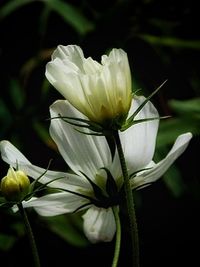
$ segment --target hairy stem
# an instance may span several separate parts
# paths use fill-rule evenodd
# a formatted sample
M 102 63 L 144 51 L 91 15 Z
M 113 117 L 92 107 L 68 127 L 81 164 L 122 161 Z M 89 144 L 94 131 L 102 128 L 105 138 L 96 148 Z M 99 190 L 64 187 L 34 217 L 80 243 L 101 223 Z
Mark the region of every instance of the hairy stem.
M 135 267 L 139 267 L 139 241 L 137 223 L 133 197 L 132 192 L 130 185 L 129 177 L 128 173 L 125 159 L 124 154 L 122 147 L 121 142 L 118 131 L 115 131 L 113 135 L 116 145 L 120 161 L 123 176 L 124 180 L 124 188 L 126 203 L 125 202 L 128 215 L 129 225 L 129 230 L 131 238 L 132 246 L 132 259 L 133 263 L 132 266 Z

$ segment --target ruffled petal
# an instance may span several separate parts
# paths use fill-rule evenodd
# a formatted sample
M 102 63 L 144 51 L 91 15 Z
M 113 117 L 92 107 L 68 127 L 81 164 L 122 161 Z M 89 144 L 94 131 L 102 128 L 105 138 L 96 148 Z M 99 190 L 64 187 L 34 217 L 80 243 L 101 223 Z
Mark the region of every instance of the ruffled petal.
M 54 60 L 57 58 L 58 58 L 63 61 L 67 59 L 75 65 L 79 67 L 81 69 L 84 57 L 83 51 L 82 50 L 79 46 L 75 45 L 69 45 L 67 46 L 59 45 L 55 51 L 53 52 L 52 56 L 52 60 Z
M 73 104 L 78 104 L 76 105 L 82 104 L 82 103 L 81 99 L 84 99 L 84 93 L 82 89 L 82 86 L 76 72 L 77 72 L 76 66 L 72 64 L 72 66 L 69 64 L 66 65 L 66 62 L 64 62 L 56 58 L 53 62 L 49 62 L 46 67 L 46 77 L 51 84 L 56 88 L 63 97 L 67 99 Z M 73 89 L 76 88 L 76 90 Z
M 76 190 L 76 187 L 80 188 L 91 189 L 91 185 L 89 184 L 87 180 L 82 177 L 72 174 L 63 172 L 59 172 L 47 170 L 34 165 L 13 145 L 9 142 L 9 141 L 5 140 L 0 142 L 0 148 L 2 159 L 11 166 L 25 172 L 28 176 L 34 178 L 32 179 L 36 179 L 41 176 L 42 176 L 39 181 L 42 183 L 47 183 L 54 180 L 55 179 L 59 179 L 49 184 L 48 185 L 48 186 L 53 187 L 64 189 L 72 190 Z
M 88 175 L 92 180 L 100 168 L 108 166 L 112 161 L 109 147 L 106 141 L 105 137 L 99 137 L 80 133 L 71 125 L 63 120 L 59 118 L 51 120 L 50 133 L 53 139 L 57 145 L 60 153 L 66 162 L 75 173 L 80 174 L 80 170 L 81 171 Z M 54 103 L 50 108 L 51 118 L 58 117 L 58 115 L 63 117 L 84 118 L 82 114 L 66 101 L 60 100 Z M 86 131 L 82 127 L 80 131 Z
M 150 121 L 139 123 L 132 126 L 125 131 L 120 134 L 120 136 L 125 156 L 129 173 L 131 173 L 143 168 L 151 161 L 154 154 L 156 141 L 157 131 L 158 131 L 159 119 Z M 148 101 L 141 111 L 138 114 L 135 119 L 137 120 L 151 118 L 160 117 L 156 109 L 150 101 Z M 129 112 L 129 116 L 133 114 L 136 109 L 145 101 L 145 97 L 141 96 L 133 99 L 132 102 L 131 108 Z
M 96 72 L 100 71 L 101 67 L 102 68 L 101 64 L 94 60 L 90 57 L 89 57 L 83 60 L 83 66 L 85 73 L 90 74 L 96 73 Z
M 180 155 L 184 152 L 188 145 L 192 137 L 192 133 L 186 133 L 181 135 L 176 139 L 176 140 L 172 148 L 165 158 L 158 163 L 153 166 L 150 170 L 146 171 L 145 171 L 140 175 L 136 176 L 136 177 L 131 179 L 131 188 L 134 189 L 138 187 L 140 187 L 144 185 L 148 185 L 153 182 L 160 178 Z
M 45 73 L 46 77 L 49 81 L 64 97 L 70 101 L 72 105 L 76 105 L 77 106 L 82 105 L 82 99 L 84 99 L 84 94 L 81 82 L 80 81 L 78 75 L 85 72 L 83 68 L 83 61 L 84 57 L 83 52 L 81 48 L 75 45 L 71 45 L 65 46 L 59 45 L 52 55 L 52 59 L 46 66 L 46 71 Z
M 82 49 L 78 46 L 74 45 L 70 45 L 66 46 L 59 45 L 52 55 L 52 59 L 46 66 L 46 71 L 45 73 L 46 77 L 49 81 L 70 103 L 83 112 L 87 103 L 85 97 L 84 86 L 81 77 L 85 77 L 87 73 L 87 62 L 90 62 L 90 69 L 93 64 L 93 72 L 95 68 L 96 70 L 97 61 L 96 64 L 93 60 L 85 59 Z
M 104 66 L 104 70 L 102 74 L 102 77 L 109 95 L 109 102 L 110 104 L 117 103 L 121 98 L 121 103 L 124 110 L 126 112 L 128 111 L 130 107 L 131 98 L 131 89 L 132 85 L 131 78 L 131 73 L 128 60 L 127 53 L 121 49 L 112 49 L 112 50 L 109 55 L 110 56 L 102 56 L 102 63 Z M 116 109 L 116 106 L 112 108 Z
M 88 200 L 84 198 L 70 193 L 64 192 L 63 193 L 59 193 L 49 194 L 45 196 L 38 198 L 34 198 L 29 201 L 25 202 L 24 200 L 23 205 L 24 208 L 28 208 L 32 207 L 36 210 L 39 215 L 44 216 L 54 216 L 73 212 L 80 208 L 80 209 L 89 208 L 86 204 L 90 205 Z
M 86 213 L 82 216 L 84 221 L 83 226 L 85 234 L 89 240 L 93 243 L 102 242 L 108 242 L 112 240 L 116 231 L 116 225 L 114 217 L 114 215 L 111 208 L 106 209 L 93 206 L 92 207 L 88 209 Z

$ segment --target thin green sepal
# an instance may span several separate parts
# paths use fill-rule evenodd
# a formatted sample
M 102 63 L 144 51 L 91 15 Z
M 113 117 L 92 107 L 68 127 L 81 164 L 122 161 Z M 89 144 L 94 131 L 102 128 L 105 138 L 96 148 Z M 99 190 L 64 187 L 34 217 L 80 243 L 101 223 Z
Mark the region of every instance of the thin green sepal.
M 137 124 L 149 121 L 157 120 L 166 119 L 170 117 L 171 116 L 164 116 L 160 117 L 155 117 L 143 119 L 134 120 L 131 122 L 126 121 L 128 122 L 123 126 L 122 127 L 120 131 L 122 132 L 126 130 L 132 126 L 136 124 Z
M 151 93 L 144 101 L 137 109 L 133 114 L 128 120 L 129 122 L 129 120 L 132 121 L 135 117 L 141 110 L 152 97 L 156 94 L 167 81 L 166 79 L 162 84 Z

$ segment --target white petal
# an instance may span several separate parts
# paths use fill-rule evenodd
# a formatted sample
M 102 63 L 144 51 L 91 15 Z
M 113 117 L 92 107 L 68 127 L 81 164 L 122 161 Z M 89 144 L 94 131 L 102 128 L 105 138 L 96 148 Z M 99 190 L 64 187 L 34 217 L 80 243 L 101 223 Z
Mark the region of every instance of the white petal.
M 92 207 L 88 209 L 86 213 L 83 216 L 84 223 L 83 224 L 85 234 L 89 240 L 93 243 L 104 241 L 102 242 L 108 242 L 112 240 L 116 231 L 116 225 L 113 213 L 111 208 L 106 209 L 93 206 Z
M 100 168 L 108 166 L 111 162 L 111 157 L 109 147 L 106 141 L 105 137 L 100 137 L 83 134 L 78 132 L 75 127 L 66 122 L 61 119 L 51 119 L 50 133 L 53 139 L 57 145 L 60 152 L 66 162 L 70 167 L 73 171 L 79 174 L 81 171 L 88 175 L 92 180 L 99 169 Z M 59 113 L 62 117 L 84 118 L 81 114 L 66 101 L 57 101 L 51 106 L 50 110 L 51 114 L 51 118 L 57 117 Z M 81 131 L 85 129 L 80 128 Z
M 154 154 L 156 141 L 157 131 L 158 131 L 159 119 L 150 121 L 139 123 L 132 126 L 125 131 L 120 134 L 120 136 L 128 168 L 130 173 L 138 170 L 143 168 L 151 161 Z M 156 109 L 150 101 L 149 101 L 138 114 L 135 119 L 143 119 L 159 117 L 158 113 Z M 133 114 L 136 109 L 142 104 L 145 99 L 142 95 L 141 97 L 134 98 L 132 101 L 131 110 L 130 108 L 129 116 Z
M 17 167 L 21 170 L 23 171 L 29 176 L 35 179 L 36 179 L 42 175 L 42 177 L 39 181 L 42 183 L 46 183 L 58 178 L 63 178 L 49 184 L 50 187 L 55 187 L 63 189 L 71 189 L 76 190 L 76 188 L 70 187 L 70 185 L 75 186 L 82 187 L 80 188 L 90 189 L 91 187 L 87 180 L 82 177 L 72 174 L 69 173 L 52 171 L 41 168 L 32 164 L 31 163 L 17 148 L 8 141 L 6 140 L 0 142 L 0 148 L 2 159 L 11 166 L 15 168 Z
M 132 189 L 136 188 L 143 185 L 154 182 L 155 181 L 160 178 L 180 155 L 184 152 L 188 145 L 192 137 L 192 133 L 187 133 L 180 135 L 176 140 L 172 148 L 166 157 L 158 163 L 153 166 L 153 168 L 132 179 L 131 180 L 131 185 Z
M 54 216 L 73 212 L 75 211 L 82 206 L 90 202 L 88 200 L 84 198 L 70 193 L 65 192 L 63 193 L 59 193 L 49 194 L 45 196 L 36 199 L 32 199 L 29 201 L 25 202 L 24 200 L 23 205 L 26 208 L 32 207 L 37 211 L 39 215 L 44 216 Z
M 66 60 L 64 59 L 69 58 L 74 64 L 78 66 L 82 64 L 82 60 L 84 57 L 83 51 L 82 50 L 79 46 L 75 45 L 69 45 L 67 46 L 59 45 L 55 51 L 53 52 L 52 56 L 52 60 L 56 60 L 54 59 L 58 58 L 62 60 Z
M 109 62 L 116 62 L 118 63 L 122 61 L 127 60 L 127 54 L 124 50 L 120 49 L 113 48 L 109 54 L 109 56 L 105 55 L 103 55 L 101 61 L 102 65 L 107 65 L 111 63 Z
M 14 146 L 8 141 L 6 140 L 4 140 L 0 142 L 0 146 L 1 156 L 4 161 L 9 164 L 11 163 L 16 165 L 16 164 L 20 163 L 27 164 L 31 164 L 29 160 Z
M 82 103 L 82 99 L 84 99 L 84 95 L 81 84 L 79 79 L 78 74 L 84 73 L 83 64 L 84 55 L 80 47 L 74 45 L 70 45 L 66 46 L 59 45 L 52 55 L 52 59 L 46 66 L 46 71 L 45 73 L 46 77 L 53 86 L 67 99 L 74 105 L 78 106 Z
M 131 74 L 128 59 L 126 52 L 121 49 L 113 49 L 108 56 L 102 56 L 102 63 L 104 66 L 101 76 L 105 89 L 104 95 L 107 96 L 107 101 L 104 100 L 98 101 L 101 102 L 112 111 L 115 116 L 120 113 L 120 108 L 118 105 L 120 99 L 121 103 L 125 112 L 129 110 L 130 106 L 131 96 Z M 99 90 L 100 92 L 103 90 Z M 109 103 L 106 105 L 107 102 Z
M 67 66 L 61 61 L 57 59 L 55 61 L 51 62 L 48 63 L 46 67 L 46 76 L 50 83 L 67 99 L 71 102 L 79 103 L 80 102 L 81 104 L 81 98 L 85 96 L 84 95 L 82 90 L 82 86 L 77 76 L 76 71 L 76 66 Z M 76 90 L 73 89 L 76 88 Z
M 46 66 L 46 71 L 45 73 L 46 77 L 49 81 L 65 98 L 69 100 L 71 104 L 75 106 L 79 109 L 85 103 L 82 103 L 85 96 L 82 86 L 82 84 L 79 78 L 79 74 L 84 74 L 85 72 L 83 65 L 83 60 L 85 61 L 84 55 L 82 49 L 75 45 L 71 45 L 65 46 L 59 45 L 52 55 L 52 59 Z
M 83 60 L 83 67 L 85 71 L 85 73 L 90 74 L 96 73 L 98 71 L 102 68 L 101 64 L 100 64 L 96 61 L 91 58 L 91 57 L 88 58 Z

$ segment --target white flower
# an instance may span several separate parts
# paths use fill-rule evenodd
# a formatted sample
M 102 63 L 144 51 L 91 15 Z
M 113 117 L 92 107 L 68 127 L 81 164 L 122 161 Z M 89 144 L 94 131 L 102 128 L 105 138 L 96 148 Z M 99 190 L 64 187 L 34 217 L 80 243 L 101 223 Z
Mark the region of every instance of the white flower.
M 109 124 L 109 122 L 115 120 L 119 123 L 123 122 L 125 120 L 129 110 L 132 98 L 131 93 L 131 75 L 127 55 L 122 49 L 112 49 L 109 56 L 103 55 L 101 60 L 101 64 L 91 58 L 92 57 L 85 58 L 83 52 L 79 46 L 73 45 L 63 46 L 59 45 L 52 55 L 52 60 L 46 65 L 46 76 L 50 83 L 76 108 L 91 120 L 91 121 L 103 124 Z
M 34 207 L 39 214 L 45 216 L 52 216 L 87 209 L 86 213 L 83 216 L 83 226 L 86 235 L 91 242 L 106 241 L 111 241 L 116 231 L 116 227 L 112 207 L 118 205 L 118 199 L 110 196 L 107 188 L 108 174 L 112 176 L 115 180 L 115 190 L 119 191 L 123 182 L 122 177 L 118 154 L 115 153 L 113 160 L 105 137 L 101 136 L 85 135 L 75 130 L 73 126 L 60 119 L 51 119 L 50 133 L 53 139 L 56 143 L 63 158 L 74 173 L 48 171 L 34 165 L 23 156 L 12 144 L 7 141 L 2 141 L 0 145 L 3 160 L 13 167 L 17 165 L 19 169 L 35 179 L 44 174 L 40 181 L 42 183 L 46 183 L 56 178 L 60 177 L 61 179 L 51 182 L 48 186 L 59 188 L 67 191 L 62 191 L 31 200 L 23 203 L 24 207 Z M 152 160 L 154 152 L 159 121 L 155 120 L 134 125 L 124 132 L 120 133 L 120 136 L 126 160 L 129 174 L 137 174 L 130 179 L 132 189 L 136 189 L 155 181 L 162 176 L 170 166 L 185 150 L 192 136 L 191 132 L 179 136 L 175 142 L 171 150 L 163 160 L 156 164 Z M 50 108 L 51 117 L 54 118 L 59 114 L 62 116 L 72 116 L 76 118 L 86 118 L 64 99 L 56 102 Z M 149 101 L 138 114 L 136 119 L 143 119 L 153 117 L 158 117 L 157 110 Z M 130 110 L 131 115 L 144 100 L 144 97 L 136 97 L 133 101 Z M 101 189 L 100 197 L 95 190 L 93 183 Z

